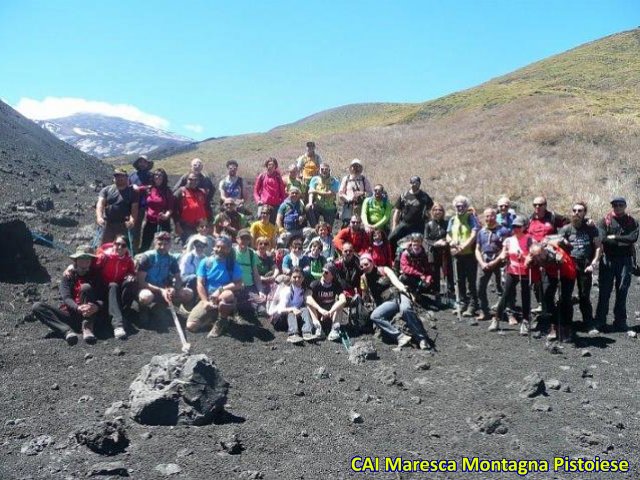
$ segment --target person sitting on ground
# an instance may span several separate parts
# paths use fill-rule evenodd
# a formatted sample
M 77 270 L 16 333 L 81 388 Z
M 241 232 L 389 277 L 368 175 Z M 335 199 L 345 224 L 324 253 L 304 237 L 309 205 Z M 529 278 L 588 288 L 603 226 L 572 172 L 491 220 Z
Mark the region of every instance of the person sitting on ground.
M 359 258 L 355 251 L 353 245 L 347 242 L 343 246 L 342 254 L 334 263 L 338 275 L 338 279 L 344 289 L 347 300 L 349 300 L 355 296 L 360 283 L 360 277 Z
M 233 315 L 236 309 L 236 300 L 235 293 L 240 291 L 243 287 L 242 280 L 242 270 L 235 260 L 231 243 L 228 238 L 222 237 L 216 239 L 213 255 L 200 262 L 197 273 L 197 292 L 199 301 L 189 314 L 186 327 L 189 332 L 197 332 L 210 326 L 209 338 L 219 337 L 223 334 L 229 322 L 229 317 Z
M 573 339 L 573 331 L 572 324 L 573 312 L 572 293 L 576 277 L 576 269 L 574 261 L 566 251 L 559 247 L 555 241 L 551 240 L 544 245 L 534 243 L 530 248 L 531 265 L 544 268 L 547 279 L 543 286 L 544 303 L 550 307 L 544 320 L 549 322 L 547 340 L 553 341 L 559 339 L 564 342 L 570 343 Z M 556 306 L 555 298 L 558 288 L 560 288 L 560 297 Z M 541 326 L 541 331 L 547 330 L 546 326 Z
M 205 256 L 209 256 L 212 254 L 215 241 L 213 234 L 213 226 L 211 222 L 207 219 L 202 219 L 198 224 L 197 229 L 197 233 L 191 236 L 190 236 L 184 249 L 183 248 L 183 253 L 193 250 L 193 241 L 197 238 L 206 237 L 206 244 L 203 252 Z
M 276 246 L 278 227 L 269 221 L 271 214 L 271 207 L 267 205 L 263 205 L 258 210 L 259 219 L 252 223 L 249 228 L 252 237 L 254 242 L 254 247 L 257 246 L 257 238 L 266 237 L 269 242 L 269 250 L 274 249 Z
M 289 250 L 284 256 L 281 269 L 284 274 L 290 275 L 293 269 L 297 267 L 304 271 L 305 268 L 308 267 L 308 260 L 305 256 L 303 250 L 303 240 L 299 237 L 291 237 L 289 244 Z
M 322 254 L 322 242 L 319 240 L 313 240 L 310 245 L 310 249 L 305 255 L 306 260 L 303 262 L 305 265 L 303 270 L 308 284 L 314 280 L 319 280 L 322 276 L 322 272 L 323 268 L 326 263 L 326 259 Z
M 276 265 L 274 252 L 270 248 L 270 243 L 268 238 L 264 237 L 258 237 L 256 240 L 257 249 L 256 250 L 258 272 L 263 286 L 262 293 L 267 295 L 271 290 L 276 277 L 279 272 Z
M 611 294 L 615 290 L 616 297 L 613 311 L 614 317 L 613 326 L 616 330 L 625 331 L 631 338 L 636 336 L 636 331 L 628 327 L 626 301 L 630 284 L 635 255 L 635 244 L 638 240 L 639 230 L 638 222 L 626 212 L 627 204 L 625 198 L 617 196 L 611 200 L 611 210 L 598 224 L 603 254 L 600 259 L 599 268 L 599 293 L 594 324 L 588 334 L 597 335 L 605 328 Z
M 418 233 L 414 233 L 409 236 L 409 243 L 407 248 L 402 252 L 400 260 L 401 282 L 406 285 L 412 290 L 416 292 L 425 293 L 429 290 L 432 283 L 432 269 L 426 252 L 423 246 L 424 237 Z
M 75 345 L 78 340 L 77 331 L 81 331 L 85 342 L 91 345 L 97 341 L 94 332 L 94 323 L 104 303 L 99 299 L 98 293 L 103 287 L 97 270 L 91 268 L 95 256 L 90 246 L 81 244 L 70 257 L 73 261 L 73 268 L 71 272 L 63 274 L 59 288 L 62 305 L 57 308 L 41 302 L 35 303 L 32 308 L 32 316 L 46 325 L 56 333 L 61 334 L 69 345 Z
M 250 200 L 249 189 L 244 187 L 244 179 L 237 175 L 238 169 L 238 162 L 234 160 L 230 160 L 226 162 L 227 172 L 227 176 L 219 182 L 219 190 L 221 202 L 224 203 L 225 200 L 229 199 L 234 201 L 236 206 L 240 210 Z
M 301 198 L 305 199 L 307 195 L 307 186 L 300 178 L 299 174 L 299 170 L 296 164 L 292 164 L 287 168 L 288 175 L 284 179 L 286 190 L 287 195 L 291 187 L 297 187 L 301 192 Z
M 374 262 L 377 267 L 393 267 L 394 258 L 392 253 L 391 246 L 384 231 L 376 228 L 371 231 L 371 243 L 370 252 Z
M 281 283 L 274 295 L 269 312 L 272 325 L 275 330 L 287 330 L 288 334 L 287 341 L 294 344 L 298 344 L 307 341 L 315 341 L 316 337 L 313 333 L 313 323 L 309 314 L 303 315 L 305 307 L 304 273 L 298 268 L 294 268 L 291 273 L 290 277 L 290 281 Z M 302 323 L 302 337 L 300 334 L 300 323 Z
M 495 209 L 491 208 L 486 208 L 484 214 L 485 226 L 479 230 L 476 243 L 475 255 L 481 272 L 478 284 L 478 293 L 481 313 L 477 318 L 478 321 L 489 320 L 491 317 L 487 292 L 488 284 L 492 277 L 495 279 L 496 289 L 499 296 L 503 292 L 500 268 L 502 264 L 501 256 L 503 240 L 510 235 L 509 230 L 496 222 L 497 213 Z
M 347 302 L 343 289 L 337 279 L 337 270 L 334 264 L 329 263 L 324 266 L 321 279 L 312 282 L 307 293 L 306 300 L 307 308 L 302 311 L 303 320 L 306 325 L 313 324 L 316 329 L 316 336 L 319 340 L 323 335 L 323 328 L 331 327 L 327 339 L 331 341 L 336 341 L 340 339 L 341 327 L 343 320 L 343 308 Z
M 392 213 L 392 209 L 383 186 L 378 184 L 373 187 L 373 196 L 366 198 L 362 204 L 361 215 L 361 220 L 366 231 L 370 232 L 375 229 L 379 229 L 384 231 L 388 231 Z
M 282 178 L 278 169 L 278 163 L 277 159 L 270 157 L 264 162 L 265 170 L 257 176 L 254 186 L 254 199 L 258 207 L 265 205 L 271 206 L 271 215 L 269 221 L 276 224 L 276 215 L 278 212 L 278 208 L 287 197 L 286 189 Z M 298 194 L 301 192 L 298 189 Z
M 182 288 L 182 284 L 178 262 L 174 256 L 170 254 L 171 236 L 169 232 L 157 232 L 154 238 L 154 249 L 145 252 L 136 257 L 137 263 L 137 280 L 140 291 L 138 296 L 139 312 L 139 323 L 141 327 L 149 328 L 151 318 L 155 319 L 161 317 L 163 322 L 169 318 L 166 307 L 172 304 L 188 304 L 193 298 L 193 291 L 187 288 Z
M 187 185 L 179 188 L 175 194 L 175 205 L 174 220 L 176 228 L 176 234 L 180 237 L 183 244 L 186 244 L 188 238 L 197 232 L 197 225 L 203 220 L 211 220 L 212 216 L 211 204 L 208 201 L 206 191 L 197 187 L 198 182 L 198 178 L 195 173 L 191 173 L 186 177 Z
M 218 223 L 216 218 L 220 215 L 225 214 L 228 220 L 224 228 L 227 233 L 233 238 L 236 238 L 238 231 L 248 227 L 248 222 L 245 216 L 239 212 L 238 212 L 235 200 L 230 198 L 228 198 L 223 201 L 222 210 L 214 219 L 214 225 Z
M 99 250 L 94 266 L 100 273 L 102 286 L 108 288 L 106 295 L 108 303 L 108 312 L 116 339 L 125 339 L 127 326 L 125 320 L 124 312 L 129 310 L 138 293 L 138 287 L 134 262 L 128 250 L 126 238 L 122 235 L 118 235 L 112 244 L 103 244 Z
M 446 238 L 449 219 L 445 218 L 445 210 L 442 204 L 436 202 L 431 209 L 431 218 L 427 223 L 425 229 L 425 241 L 429 262 L 432 266 L 433 285 L 435 290 L 435 300 L 437 305 L 442 305 L 441 290 L 441 273 L 446 280 L 446 297 L 450 299 L 454 298 L 454 287 L 453 268 L 449 245 Z
M 350 220 L 353 215 L 360 216 L 362 204 L 365 198 L 372 195 L 372 188 L 368 179 L 362 174 L 363 170 L 362 162 L 358 159 L 353 159 L 349 167 L 349 174 L 342 178 L 338 194 L 339 199 L 342 203 L 342 207 L 340 217 L 342 221 L 342 228 L 348 226 Z
M 251 248 L 252 240 L 249 230 L 245 229 L 238 231 L 237 244 L 234 249 L 236 264 L 239 265 L 242 273 L 242 280 L 244 288 L 236 294 L 238 301 L 238 309 L 241 314 L 251 317 L 256 313 L 266 313 L 264 306 L 265 296 L 260 274 L 258 270 L 258 260 L 256 252 Z
M 221 212 L 217 214 L 215 220 L 213 224 L 213 238 L 225 237 L 234 242 L 236 241 L 236 235 L 237 231 L 231 226 L 231 221 L 229 217 L 226 212 Z
M 175 206 L 175 198 L 172 191 L 168 186 L 168 177 L 165 169 L 159 168 L 153 172 L 152 179 L 153 183 L 147 190 L 145 199 L 146 205 L 146 212 L 144 216 L 144 223 L 140 245 L 140 251 L 147 251 L 151 246 L 154 236 L 157 231 L 164 231 L 171 232 L 171 219 L 173 215 Z
M 191 174 L 195 175 L 197 179 L 194 187 L 203 190 L 206 195 L 206 200 L 209 207 L 212 205 L 215 192 L 215 178 L 203 172 L 204 165 L 201 159 L 195 157 L 190 164 L 190 171 L 186 174 L 182 175 L 173 188 L 174 195 L 176 195 L 179 189 L 188 185 L 188 179 Z
M 521 289 L 522 313 L 522 322 L 520 328 L 520 335 L 528 335 L 530 328 L 531 302 L 530 297 L 530 288 L 532 283 L 538 283 L 540 279 L 539 269 L 531 267 L 529 257 L 529 250 L 534 241 L 532 237 L 525 233 L 525 220 L 523 216 L 518 216 L 512 221 L 513 235 L 504 239 L 501 255 L 501 260 L 507 262 L 505 286 L 497 308 L 496 314 L 488 328 L 489 331 L 498 331 L 504 316 L 506 307 L 510 299 L 515 298 L 515 294 L 518 283 L 520 283 Z M 512 314 L 509 318 L 509 325 L 517 325 L 517 320 Z
M 413 175 L 410 179 L 410 189 L 400 196 L 396 201 L 391 222 L 391 233 L 389 239 L 394 253 L 400 240 L 412 233 L 419 233 L 424 234 L 425 229 L 425 225 L 429 217 L 430 210 L 433 205 L 433 201 L 431 197 L 421 189 L 421 178 Z
M 571 223 L 563 227 L 558 231 L 561 238 L 559 245 L 568 250 L 576 265 L 579 305 L 584 325 L 588 328 L 593 325 L 593 310 L 591 302 L 591 291 L 593 276 L 593 270 L 597 267 L 601 254 L 601 242 L 597 227 L 586 223 L 587 206 L 585 202 L 577 202 L 573 205 Z
M 333 236 L 331 231 L 331 227 L 325 222 L 320 221 L 316 226 L 315 229 L 316 236 L 312 236 L 310 243 L 316 240 L 320 240 L 322 244 L 322 254 L 327 260 L 331 260 L 335 259 L 336 255 L 336 251 L 333 242 Z
M 447 238 L 457 273 L 456 279 L 461 303 L 456 306 L 463 316 L 471 318 L 469 325 L 477 325 L 475 313 L 478 306 L 477 285 L 477 262 L 474 251 L 477 233 L 480 228 L 477 218 L 470 210 L 469 198 L 459 195 L 454 198 L 453 203 L 457 213 L 450 219 L 447 229 Z
M 278 211 L 276 219 L 276 225 L 281 232 L 286 232 L 289 238 L 294 237 L 302 237 L 304 227 L 306 223 L 305 207 L 300 198 L 300 193 L 299 189 L 292 187 L 289 191 L 289 197 L 278 207 Z
M 100 191 L 96 208 L 96 221 L 98 226 L 102 228 L 102 233 L 100 239 L 100 244 L 108 243 L 113 241 L 117 235 L 127 235 L 128 231 L 134 227 L 136 219 L 138 215 L 139 202 L 137 193 L 133 187 L 129 185 L 127 173 L 124 169 L 116 169 L 113 174 L 114 184 L 105 187 Z
M 337 213 L 336 199 L 340 184 L 335 177 L 331 176 L 331 170 L 328 164 L 324 163 L 320 165 L 319 174 L 313 177 L 310 181 L 308 191 L 308 203 L 306 207 L 308 214 L 310 227 L 314 227 L 321 218 L 332 227 L 334 223 Z
M 353 215 L 350 221 L 349 226 L 340 230 L 336 235 L 333 240 L 335 248 L 338 252 L 342 252 L 345 243 L 351 244 L 354 248 L 356 253 L 359 254 L 367 252 L 370 247 L 370 240 L 369 236 L 362 226 L 362 222 L 359 216 Z
M 315 150 L 316 146 L 313 141 L 308 141 L 306 144 L 306 152 L 296 160 L 296 164 L 301 174 L 302 181 L 308 186 L 312 178 L 318 174 L 321 163 L 322 165 L 322 160 L 319 154 L 317 154 Z
M 190 249 L 182 254 L 179 261 L 180 277 L 184 286 L 195 292 L 196 290 L 197 276 L 196 272 L 200 262 L 206 257 L 205 250 L 208 242 L 207 237 L 197 234 L 190 237 L 188 245 L 190 245 Z
M 399 312 L 414 337 L 418 340 L 420 348 L 424 350 L 429 348 L 428 335 L 421 321 L 416 314 L 409 299 L 407 287 L 400 281 L 391 268 L 385 266 L 381 267 L 376 267 L 370 254 L 366 253 L 360 256 L 360 266 L 362 271 L 361 294 L 363 298 L 370 297 L 375 308 L 371 313 L 371 320 L 386 334 L 396 339 L 399 349 L 411 342 L 412 337 L 401 332 L 391 321 Z M 389 291 L 392 286 L 399 292 L 397 296 L 390 295 Z

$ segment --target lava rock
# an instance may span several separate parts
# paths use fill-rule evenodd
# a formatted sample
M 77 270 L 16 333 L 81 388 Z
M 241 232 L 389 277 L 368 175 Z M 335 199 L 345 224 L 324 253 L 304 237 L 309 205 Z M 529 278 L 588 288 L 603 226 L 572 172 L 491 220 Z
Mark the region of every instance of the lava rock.
M 55 383 L 51 385 L 51 390 L 59 390 L 59 388 L 60 388 L 58 383 Z
M 363 423 L 363 419 L 361 415 L 358 412 L 352 411 L 349 414 L 349 418 L 351 422 L 351 423 L 358 424 Z
M 264 476 L 263 472 L 259 471 L 252 470 L 248 470 L 240 473 L 239 476 L 240 479 L 253 480 L 259 480 L 264 478 Z
M 37 200 L 36 200 L 34 204 L 36 209 L 42 212 L 46 212 L 54 209 L 54 204 L 53 200 L 49 197 L 43 197 Z
M 535 402 L 532 407 L 532 411 L 548 412 L 552 410 L 552 407 L 548 404 L 544 402 Z
M 317 379 L 325 379 L 329 378 L 329 374 L 327 368 L 324 366 L 320 367 L 314 371 L 314 377 Z
M 75 437 L 78 444 L 87 446 L 88 448 L 96 453 L 109 456 L 124 452 L 130 442 L 126 433 L 124 422 L 121 417 L 116 419 L 95 423 L 82 427 L 75 432 Z
M 424 370 L 422 371 L 430 370 L 431 367 L 430 363 L 426 362 L 419 362 L 413 367 L 417 370 Z
M 392 386 L 397 384 L 397 376 L 396 371 L 388 367 L 384 367 L 375 373 L 375 377 L 383 384 L 387 386 Z
M 366 360 L 373 360 L 378 358 L 378 354 L 376 349 L 372 341 L 359 340 L 355 343 L 349 348 L 349 361 L 353 364 L 357 365 L 362 364 L 366 362 Z
M 20 452 L 28 456 L 33 456 L 38 454 L 44 450 L 48 446 L 54 442 L 53 436 L 45 435 L 40 435 L 22 445 Z
M 220 441 L 220 445 L 225 452 L 231 455 L 237 455 L 241 453 L 245 449 L 244 447 L 238 438 L 236 434 L 231 434 L 226 438 Z
M 534 372 L 524 378 L 523 382 L 520 389 L 519 395 L 523 398 L 532 398 L 537 396 L 546 394 L 546 388 L 545 383 L 539 373 Z
M 123 462 L 118 461 L 116 462 L 103 462 L 92 465 L 88 473 L 88 476 L 98 476 L 102 475 L 117 476 L 127 477 L 129 476 L 127 468 Z
M 136 422 L 147 425 L 204 425 L 212 423 L 216 415 L 221 412 L 226 402 L 228 385 L 213 362 L 205 355 L 186 355 L 166 354 L 153 357 L 150 363 L 144 366 L 130 387 L 130 409 L 132 417 Z
M 79 223 L 77 219 L 67 213 L 60 213 L 49 218 L 49 223 L 59 226 L 64 227 L 76 227 Z
M 545 383 L 546 387 L 552 390 L 560 390 L 561 386 L 561 382 L 559 380 L 555 379 L 550 379 Z
M 126 404 L 126 402 L 121 401 L 117 401 L 112 403 L 110 407 L 108 407 L 105 411 L 104 416 L 108 417 L 121 415 L 121 411 L 124 409 L 128 408 L 128 404 Z
M 467 422 L 473 431 L 488 434 L 505 434 L 508 432 L 508 428 L 504 421 L 506 415 L 501 412 L 484 412 L 479 415 L 473 420 L 467 418 Z
M 183 470 L 180 466 L 174 463 L 170 463 L 168 464 L 160 464 L 155 467 L 155 470 L 161 474 L 161 475 L 168 476 L 180 473 Z
M 587 349 L 583 349 L 581 352 L 581 356 L 584 357 L 590 357 L 592 355 L 590 351 Z

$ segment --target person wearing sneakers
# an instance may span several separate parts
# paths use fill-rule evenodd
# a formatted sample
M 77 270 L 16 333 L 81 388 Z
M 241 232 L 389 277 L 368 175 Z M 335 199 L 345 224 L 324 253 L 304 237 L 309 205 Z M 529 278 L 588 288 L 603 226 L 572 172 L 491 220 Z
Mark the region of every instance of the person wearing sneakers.
M 211 327 L 208 337 L 218 337 L 223 334 L 230 317 L 236 311 L 236 294 L 243 288 L 241 267 L 236 261 L 230 240 L 224 237 L 219 237 L 214 244 L 214 253 L 199 264 L 197 271 L 197 293 L 199 301 L 189 314 L 186 327 L 189 332 L 197 332 L 205 328 Z
M 545 244 L 534 243 L 530 248 L 529 255 L 531 259 L 531 264 L 544 269 L 545 279 L 543 286 L 543 298 L 549 309 L 544 321 L 550 321 L 549 325 L 547 339 L 553 341 L 559 339 L 564 342 L 570 343 L 573 338 L 572 326 L 573 312 L 572 293 L 577 274 L 575 263 L 571 256 L 554 241 L 549 241 Z M 557 306 L 555 300 L 555 294 L 559 287 L 560 297 Z
M 628 329 L 626 304 L 627 294 L 630 286 L 635 254 L 635 244 L 638 239 L 639 231 L 638 222 L 632 217 L 626 213 L 627 204 L 625 198 L 617 196 L 611 200 L 612 210 L 598 223 L 603 253 L 599 265 L 599 294 L 594 325 L 589 333 L 596 336 L 606 325 L 606 319 L 609 308 L 610 298 L 615 286 L 614 325 L 615 330 L 626 331 L 631 338 L 636 336 L 635 330 Z
M 424 234 L 425 229 L 425 225 L 429 217 L 430 211 L 434 203 L 432 199 L 426 192 L 421 189 L 421 178 L 413 175 L 410 179 L 410 189 L 401 195 L 396 201 L 390 227 L 391 231 L 389 238 L 392 248 L 395 252 L 398 244 L 402 238 L 412 233 L 420 233 Z
M 449 243 L 457 276 L 456 281 L 458 285 L 461 303 L 457 308 L 462 312 L 462 316 L 471 317 L 470 325 L 476 325 L 475 314 L 478 304 L 477 287 L 476 283 L 477 275 L 477 262 L 474 251 L 477 233 L 480 228 L 477 218 L 470 209 L 469 198 L 459 195 L 454 198 L 453 202 L 456 212 L 449 221 L 447 229 L 447 242 Z
M 504 240 L 500 259 L 507 262 L 505 288 L 497 307 L 496 315 L 492 320 L 488 330 L 495 331 L 500 328 L 499 323 L 502 319 L 509 299 L 515 296 L 516 288 L 519 282 L 521 286 L 522 312 L 522 321 L 519 334 L 526 336 L 529 332 L 529 324 L 531 311 L 530 284 L 534 282 L 539 282 L 540 278 L 539 268 L 530 268 L 528 256 L 530 248 L 533 242 L 533 238 L 524 232 L 525 220 L 523 216 L 518 216 L 512 221 L 513 235 Z M 512 316 L 508 319 L 510 325 L 517 325 L 516 318 Z
M 316 329 L 316 336 L 322 339 L 323 331 L 323 326 L 331 325 L 330 332 L 326 338 L 331 341 L 337 341 L 340 337 L 340 331 L 343 320 L 343 308 L 347 302 L 343 289 L 337 278 L 337 269 L 335 265 L 331 263 L 327 263 L 323 268 L 321 279 L 312 282 L 307 293 L 306 300 L 307 307 L 302 313 L 304 322 L 307 324 L 312 323 Z
M 376 267 L 372 257 L 369 253 L 365 253 L 360 256 L 360 265 L 362 272 L 360 286 L 360 293 L 363 298 L 370 298 L 375 307 L 371 314 L 371 321 L 377 325 L 384 333 L 396 339 L 399 349 L 411 342 L 413 336 L 418 340 L 420 348 L 424 350 L 429 348 L 428 336 L 421 321 L 416 314 L 409 299 L 407 287 L 403 284 L 389 267 Z M 390 321 L 399 313 L 406 324 L 412 336 L 403 333 Z M 390 291 L 392 286 L 400 293 L 394 296 Z
M 478 284 L 478 294 L 481 312 L 477 319 L 479 321 L 490 320 L 489 304 L 487 294 L 487 289 L 490 279 L 494 276 L 497 290 L 501 292 L 502 288 L 500 267 L 502 263 L 500 256 L 502 249 L 503 240 L 510 235 L 509 230 L 497 223 L 497 211 L 492 208 L 486 208 L 484 214 L 485 226 L 479 230 L 476 245 L 475 255 L 479 265 L 481 272 Z
M 289 284 L 284 283 L 279 286 L 276 292 L 269 312 L 274 329 L 279 330 L 287 329 L 288 333 L 287 341 L 294 344 L 298 344 L 304 341 L 312 341 L 316 340 L 316 336 L 312 333 L 313 325 L 310 314 L 302 314 L 306 310 L 305 303 L 305 292 L 303 286 L 305 279 L 304 275 L 301 269 L 296 267 L 291 272 Z M 300 323 L 303 322 L 302 331 L 302 337 L 300 334 Z
M 98 292 L 102 289 L 101 281 L 98 271 L 91 267 L 95 256 L 91 247 L 87 245 L 80 245 L 70 257 L 73 261 L 73 268 L 70 273 L 63 274 L 59 288 L 62 304 L 58 308 L 39 302 L 33 304 L 32 315 L 57 333 L 61 334 L 69 345 L 75 345 L 79 339 L 76 331 L 81 330 L 84 341 L 89 344 L 95 343 L 96 338 L 93 332 L 95 319 L 103 306 L 103 302 L 98 299 Z
M 149 327 L 151 318 L 155 321 L 160 317 L 164 317 L 159 321 L 170 320 L 166 306 L 173 303 L 188 304 L 194 296 L 192 290 L 182 287 L 178 260 L 170 252 L 171 236 L 169 232 L 159 231 L 154 237 L 154 249 L 145 252 L 136 257 L 137 265 L 137 279 L 140 290 L 138 295 L 139 315 L 139 323 L 141 327 Z

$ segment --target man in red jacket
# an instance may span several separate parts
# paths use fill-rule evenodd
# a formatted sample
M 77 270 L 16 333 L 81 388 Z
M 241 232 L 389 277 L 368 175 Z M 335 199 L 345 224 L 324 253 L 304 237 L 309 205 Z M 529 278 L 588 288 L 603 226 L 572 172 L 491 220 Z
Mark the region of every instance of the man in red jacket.
M 362 222 L 359 216 L 353 215 L 350 220 L 349 226 L 340 230 L 334 238 L 333 242 L 336 249 L 341 252 L 345 243 L 349 243 L 354 246 L 355 253 L 359 255 L 368 251 L 371 245 L 369 236 L 362 226 Z

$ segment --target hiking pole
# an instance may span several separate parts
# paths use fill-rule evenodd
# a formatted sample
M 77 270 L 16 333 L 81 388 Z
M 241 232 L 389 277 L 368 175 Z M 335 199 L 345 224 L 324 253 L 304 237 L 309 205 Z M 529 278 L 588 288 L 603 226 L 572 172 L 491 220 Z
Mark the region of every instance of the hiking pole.
M 50 240 L 45 237 L 44 236 L 32 231 L 30 231 L 32 238 L 32 240 L 42 242 L 52 248 L 60 250 L 66 253 L 72 253 L 68 248 L 61 244 L 52 240 Z
M 173 304 L 169 302 L 168 308 L 172 316 L 177 330 L 179 335 L 182 346 L 182 352 L 189 355 L 191 348 L 191 344 L 187 342 L 184 333 Z
M 532 273 L 530 265 L 528 269 L 529 284 L 527 288 L 531 289 L 532 287 Z M 531 341 L 531 329 L 532 325 L 531 318 L 529 319 L 528 332 L 528 342 L 530 345 Z M 531 307 L 529 304 L 529 312 L 528 314 L 530 318 L 531 316 Z M 522 283 L 521 285 L 520 284 L 522 290 Z M 529 301 L 530 305 L 531 301 Z
M 135 251 L 134 247 L 133 238 L 132 234 L 131 229 L 127 229 L 127 233 L 129 245 L 129 248 L 132 256 L 135 255 Z
M 458 269 L 457 265 L 456 258 L 452 258 L 452 266 L 454 283 L 454 287 L 456 299 L 456 314 L 458 322 L 462 322 L 461 309 L 461 305 L 460 292 L 458 278 Z
M 97 225 L 96 231 L 94 237 L 92 241 L 91 246 L 94 250 L 97 248 L 101 238 L 102 238 L 104 227 Z

